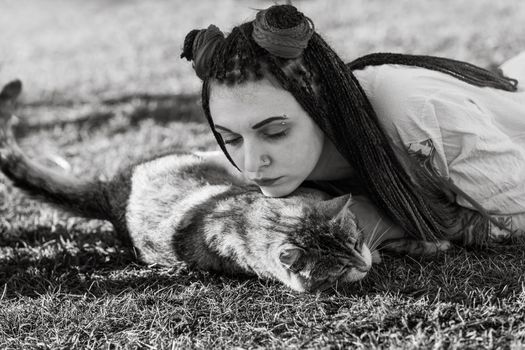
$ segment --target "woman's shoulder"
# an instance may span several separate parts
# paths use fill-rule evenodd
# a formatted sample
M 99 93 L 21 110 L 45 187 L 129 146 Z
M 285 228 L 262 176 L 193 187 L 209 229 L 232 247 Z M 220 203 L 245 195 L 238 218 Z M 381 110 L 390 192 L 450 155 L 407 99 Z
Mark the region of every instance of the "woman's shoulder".
M 479 95 L 478 88 L 444 73 L 423 68 L 408 66 L 387 64 L 389 65 L 373 66 L 367 67 L 354 73 L 367 96 L 380 122 L 388 133 L 401 128 L 409 127 L 409 125 L 430 123 L 425 116 L 432 113 L 435 105 L 451 108 L 460 104 L 461 100 Z M 436 121 L 432 121 L 432 127 L 436 127 Z
M 396 65 L 380 65 L 367 67 L 354 73 L 368 98 L 384 131 L 392 138 L 396 140 L 400 129 L 406 129 L 411 130 L 414 123 L 422 123 L 421 117 L 424 113 L 428 101 L 445 88 L 439 82 L 440 77 L 434 77 L 432 73 L 425 69 Z
M 449 89 L 462 83 L 464 83 L 443 73 L 423 68 L 403 65 L 386 64 L 378 66 L 371 66 L 353 72 L 369 99 L 378 102 L 386 101 L 391 103 L 396 100 L 396 104 L 404 102 L 409 102 L 414 103 L 418 101 L 424 101 L 443 90 Z

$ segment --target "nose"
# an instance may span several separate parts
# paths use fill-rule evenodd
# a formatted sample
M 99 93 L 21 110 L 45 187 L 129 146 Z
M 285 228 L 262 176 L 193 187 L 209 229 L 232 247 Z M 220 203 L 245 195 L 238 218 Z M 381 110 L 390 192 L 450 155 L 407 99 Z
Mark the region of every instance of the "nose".
M 244 142 L 244 170 L 247 174 L 251 174 L 250 178 L 251 177 L 258 177 L 261 172 L 263 167 L 268 164 L 264 163 L 262 158 L 267 158 L 268 156 L 265 152 L 264 148 L 256 142 Z

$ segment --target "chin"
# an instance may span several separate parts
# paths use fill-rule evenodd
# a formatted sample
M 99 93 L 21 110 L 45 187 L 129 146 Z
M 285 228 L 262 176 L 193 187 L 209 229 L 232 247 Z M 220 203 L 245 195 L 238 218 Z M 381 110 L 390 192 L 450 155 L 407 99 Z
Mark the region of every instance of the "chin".
M 274 186 L 258 186 L 263 194 L 268 197 L 285 197 L 291 194 L 300 187 L 304 180 L 303 178 L 295 176 L 285 176 L 285 182 L 275 184 Z
M 298 187 L 294 187 L 289 185 L 279 185 L 281 186 L 269 187 L 260 187 L 261 192 L 266 196 L 269 197 L 284 197 L 292 193 Z
M 280 191 L 277 191 L 274 189 L 260 187 L 262 193 L 267 197 L 282 197 L 287 195 L 288 194 L 284 194 Z

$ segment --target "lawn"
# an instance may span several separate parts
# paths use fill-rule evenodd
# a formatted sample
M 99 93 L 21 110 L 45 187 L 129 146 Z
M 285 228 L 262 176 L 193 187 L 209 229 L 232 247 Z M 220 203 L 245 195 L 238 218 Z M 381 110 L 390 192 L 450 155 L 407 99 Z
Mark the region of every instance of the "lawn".
M 76 218 L 24 197 L 0 174 L 0 348 L 250 348 L 525 348 L 525 243 L 470 251 L 460 247 L 431 259 L 387 255 L 364 281 L 335 292 L 300 295 L 277 283 L 252 279 L 234 279 L 187 268 L 184 264 L 167 268 L 140 265 L 131 252 L 122 246 L 107 223 Z M 178 59 L 186 32 L 215 23 L 227 32 L 235 24 L 253 16 L 255 8 L 267 7 L 272 1 L 225 0 L 217 1 L 132 1 L 0 0 L 0 86 L 18 76 L 26 86 L 18 111 L 22 124 L 19 141 L 28 154 L 45 162 L 47 157 L 60 156 L 69 162 L 74 175 L 110 177 L 119 166 L 148 152 L 175 145 L 202 150 L 216 148 L 199 108 L 199 83 L 187 61 Z M 355 0 L 295 0 L 295 4 L 315 21 L 317 29 L 347 61 L 368 52 L 386 51 L 443 55 L 483 65 L 497 64 L 525 49 L 525 5 L 522 0 L 419 1 Z

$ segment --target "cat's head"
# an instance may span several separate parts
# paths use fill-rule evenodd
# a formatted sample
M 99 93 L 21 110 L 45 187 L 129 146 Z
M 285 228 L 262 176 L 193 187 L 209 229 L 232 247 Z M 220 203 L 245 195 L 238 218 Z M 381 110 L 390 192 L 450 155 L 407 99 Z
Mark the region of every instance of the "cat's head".
M 309 206 L 302 207 L 304 213 L 300 228 L 289 232 L 286 240 L 278 249 L 276 258 L 282 269 L 283 281 L 294 290 L 302 292 L 312 292 L 326 289 L 332 286 L 357 281 L 365 277 L 372 265 L 372 253 L 367 245 L 364 231 L 359 228 L 354 215 L 351 210 L 352 198 L 349 194 L 334 199 L 319 201 L 312 201 Z

